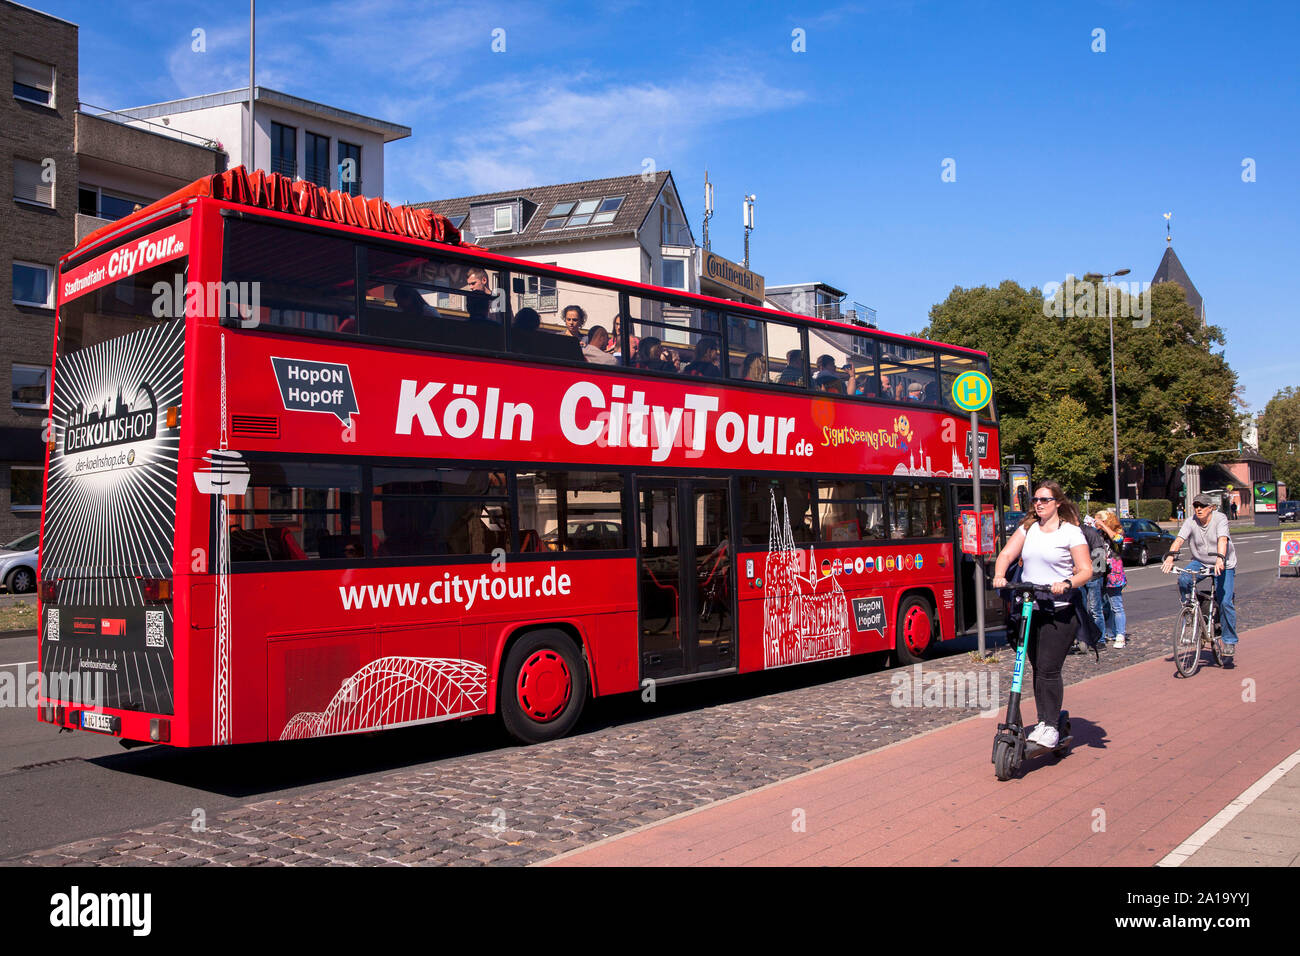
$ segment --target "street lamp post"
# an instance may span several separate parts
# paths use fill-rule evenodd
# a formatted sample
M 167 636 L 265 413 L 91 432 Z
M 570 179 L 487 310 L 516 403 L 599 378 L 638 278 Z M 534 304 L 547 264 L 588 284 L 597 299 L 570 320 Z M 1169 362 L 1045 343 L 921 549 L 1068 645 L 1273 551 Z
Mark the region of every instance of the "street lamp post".
M 1109 296 L 1107 293 L 1107 313 L 1110 341 L 1110 360 L 1112 405 L 1114 493 L 1114 506 L 1118 511 L 1120 498 L 1120 481 L 1118 461 L 1118 440 L 1116 386 L 1115 373 L 1113 318 L 1111 313 Z M 1128 274 L 1131 270 L 1125 268 L 1110 274 L 1087 273 L 1084 277 L 1085 281 L 1103 280 L 1103 289 L 1110 278 Z

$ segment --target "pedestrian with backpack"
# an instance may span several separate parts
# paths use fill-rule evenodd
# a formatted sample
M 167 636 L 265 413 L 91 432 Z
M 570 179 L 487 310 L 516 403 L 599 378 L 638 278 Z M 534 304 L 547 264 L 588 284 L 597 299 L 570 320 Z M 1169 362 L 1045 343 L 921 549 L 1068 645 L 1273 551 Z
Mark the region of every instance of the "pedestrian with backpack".
M 1086 516 L 1081 523 L 1081 530 L 1088 546 L 1093 576 L 1083 588 L 1087 611 L 1092 617 L 1103 638 L 1098 646 L 1105 646 L 1106 628 L 1103 601 L 1103 582 L 1109 548 L 1105 534 L 1099 530 L 1094 516 Z M 1075 651 L 1080 650 L 1076 644 Z
M 1095 516 L 1096 527 L 1106 533 L 1108 540 L 1107 570 L 1102 587 L 1102 599 L 1106 639 L 1111 641 L 1114 648 L 1123 649 L 1126 643 L 1126 619 L 1122 594 L 1126 579 L 1122 558 L 1122 547 L 1124 535 L 1122 524 L 1113 511 L 1103 510 Z

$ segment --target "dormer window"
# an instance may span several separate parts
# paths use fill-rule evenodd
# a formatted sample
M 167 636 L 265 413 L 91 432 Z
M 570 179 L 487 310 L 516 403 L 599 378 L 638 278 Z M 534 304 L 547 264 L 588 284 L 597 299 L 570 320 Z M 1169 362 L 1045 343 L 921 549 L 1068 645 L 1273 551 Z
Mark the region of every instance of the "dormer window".
M 494 222 L 493 229 L 494 233 L 513 232 L 513 206 L 509 205 L 495 207 L 494 212 Z
M 624 200 L 624 195 L 577 201 L 557 202 L 548 213 L 541 230 L 546 231 L 558 229 L 610 223 L 614 220 Z

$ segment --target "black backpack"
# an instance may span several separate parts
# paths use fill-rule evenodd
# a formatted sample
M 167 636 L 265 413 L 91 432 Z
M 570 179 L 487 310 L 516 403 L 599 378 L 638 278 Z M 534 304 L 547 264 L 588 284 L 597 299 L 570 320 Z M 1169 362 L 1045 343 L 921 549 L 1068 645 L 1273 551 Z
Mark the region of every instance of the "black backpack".
M 1110 544 L 1105 535 L 1097 528 L 1084 524 L 1081 528 L 1088 546 L 1092 563 L 1092 581 L 1108 572 Z

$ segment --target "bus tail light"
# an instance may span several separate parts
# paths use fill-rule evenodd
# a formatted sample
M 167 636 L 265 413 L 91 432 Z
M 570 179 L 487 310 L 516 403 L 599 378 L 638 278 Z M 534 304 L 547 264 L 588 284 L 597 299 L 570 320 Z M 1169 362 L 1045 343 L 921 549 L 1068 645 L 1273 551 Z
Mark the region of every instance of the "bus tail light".
M 179 411 L 178 407 L 174 406 L 169 406 L 166 411 L 166 427 L 170 429 L 177 427 Z
M 141 578 L 144 599 L 150 603 L 169 603 L 172 599 L 172 583 L 171 579 Z
M 51 580 L 42 580 L 39 585 L 38 595 L 39 599 L 42 604 L 53 604 L 57 603 L 57 585 L 55 581 Z
M 170 742 L 170 721 L 166 719 L 156 718 L 150 719 L 150 741 L 162 743 Z

